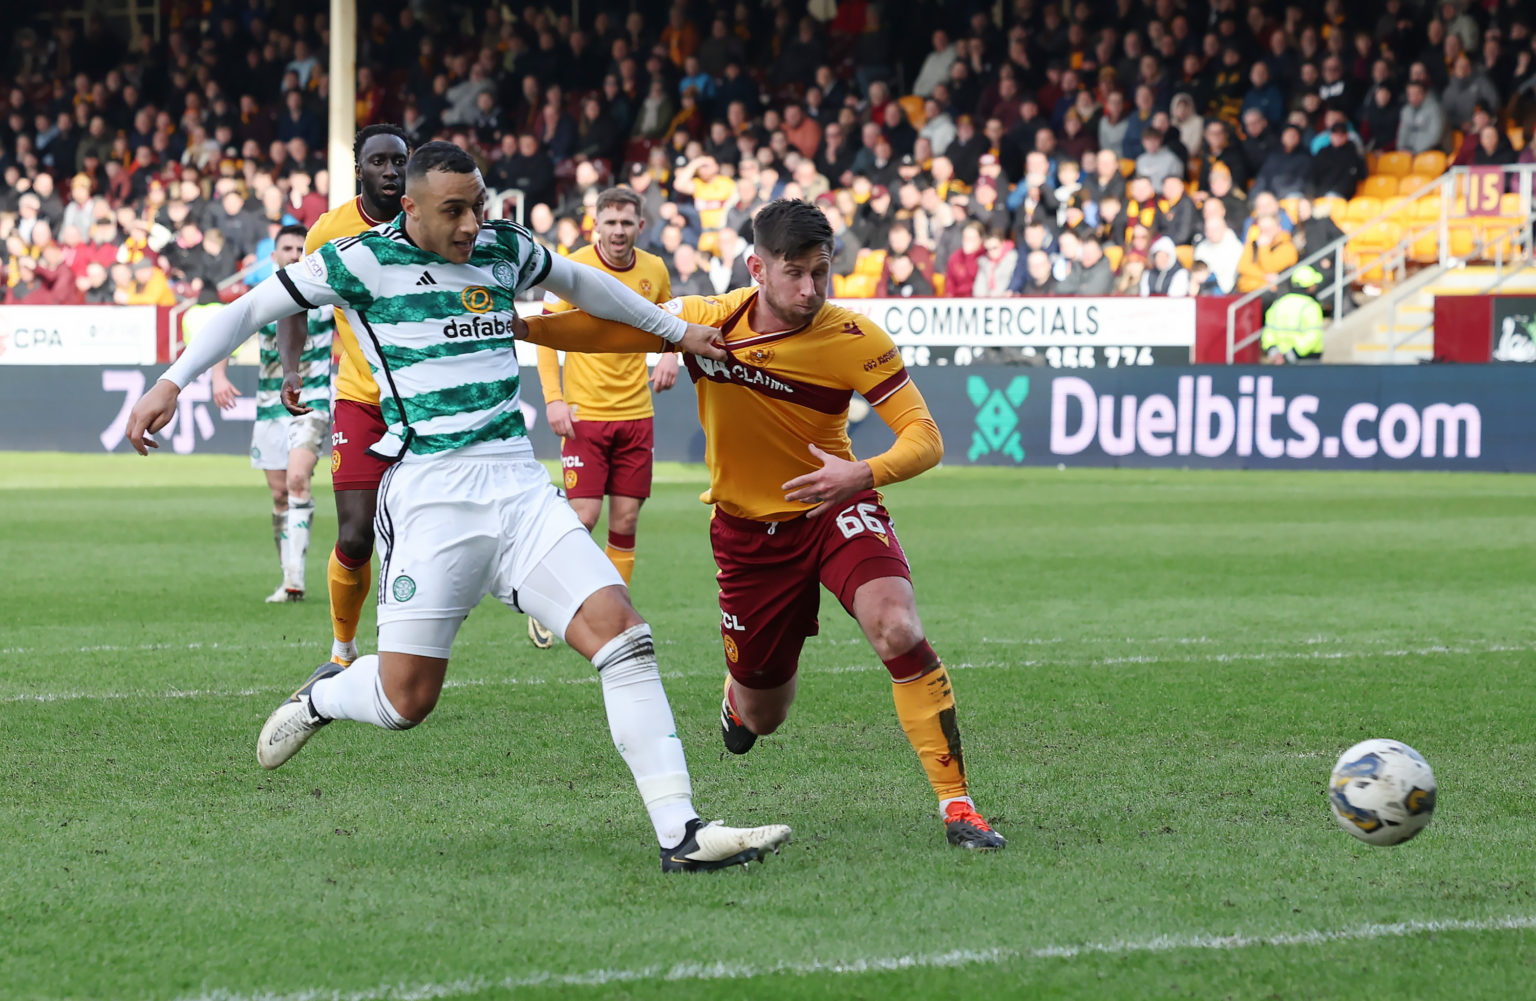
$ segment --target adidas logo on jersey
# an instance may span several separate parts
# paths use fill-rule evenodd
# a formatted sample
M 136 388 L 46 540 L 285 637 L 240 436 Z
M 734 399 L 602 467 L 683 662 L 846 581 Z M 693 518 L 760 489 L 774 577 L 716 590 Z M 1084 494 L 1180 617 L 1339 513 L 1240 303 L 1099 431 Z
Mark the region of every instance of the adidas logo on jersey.
M 431 276 L 429 271 L 424 271 L 422 275 L 415 284 L 418 286 L 434 286 L 438 284 L 435 279 Z

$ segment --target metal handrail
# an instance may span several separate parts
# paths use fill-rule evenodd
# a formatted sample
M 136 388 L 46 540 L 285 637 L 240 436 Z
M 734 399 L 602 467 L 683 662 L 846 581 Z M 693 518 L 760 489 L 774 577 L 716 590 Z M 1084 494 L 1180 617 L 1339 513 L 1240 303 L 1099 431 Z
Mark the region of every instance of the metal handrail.
M 1467 167 L 1452 167 L 1443 174 L 1405 197 L 1404 205 L 1390 211 L 1384 211 L 1357 226 L 1279 274 L 1274 287 L 1282 287 L 1296 270 L 1319 262 L 1331 256 L 1334 260 L 1333 274 L 1334 323 L 1342 316 L 1343 296 L 1356 279 L 1371 270 L 1395 262 L 1399 274 L 1406 269 L 1408 249 L 1423 234 L 1416 230 L 1379 254 L 1371 265 L 1358 267 L 1347 276 L 1344 264 L 1346 248 L 1359 232 L 1399 216 L 1407 207 L 1440 188 L 1440 209 L 1438 223 L 1439 265 L 1443 267 L 1449 263 L 1449 224 L 1457 182 L 1469 173 Z M 1263 329 L 1237 341 L 1237 313 L 1248 304 L 1260 298 L 1271 290 L 1266 286 L 1243 295 L 1227 306 L 1227 364 L 1233 363 L 1237 352 L 1260 339 Z M 1518 185 L 1527 232 L 1532 214 L 1532 194 L 1530 178 L 1536 176 L 1536 164 L 1516 164 L 1503 167 L 1505 175 L 1515 174 L 1524 178 Z M 1499 238 L 1501 248 L 1508 235 Z
M 1497 277 L 1491 285 L 1475 294 L 1487 295 L 1496 291 L 1517 275 L 1533 266 L 1531 260 L 1532 247 L 1530 228 L 1532 220 L 1528 219 L 1523 225 L 1506 227 L 1516 232 L 1504 232 L 1494 237 L 1482 236 L 1473 245 L 1480 252 L 1485 252 L 1490 241 L 1494 242 L 1494 265 Z M 1433 314 L 1429 321 L 1399 335 L 1397 317 L 1401 300 L 1395 298 L 1391 304 L 1386 325 L 1389 335 L 1387 350 L 1389 362 L 1395 362 L 1398 348 L 1434 327 Z M 1510 270 L 1505 272 L 1504 249 L 1505 243 L 1512 243 L 1514 248 L 1523 248 L 1523 254 L 1511 253 Z M 1514 267 L 1516 256 L 1524 256 L 1527 262 Z

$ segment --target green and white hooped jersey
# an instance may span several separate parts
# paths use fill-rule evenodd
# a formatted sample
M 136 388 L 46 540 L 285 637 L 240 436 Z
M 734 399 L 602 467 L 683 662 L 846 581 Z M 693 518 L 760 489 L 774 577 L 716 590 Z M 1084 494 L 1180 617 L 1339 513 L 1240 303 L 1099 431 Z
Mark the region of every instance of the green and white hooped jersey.
M 328 415 L 330 411 L 332 341 L 335 328 L 333 307 L 327 306 L 307 312 L 308 334 L 300 358 L 301 385 L 300 402 L 312 408 L 317 413 Z M 264 327 L 257 333 L 260 368 L 256 400 L 258 421 L 286 418 L 289 414 L 280 399 L 283 372 L 276 341 L 277 327 L 275 323 Z
M 457 265 L 418 247 L 403 232 L 404 216 L 358 235 L 333 241 L 276 274 L 295 302 L 308 309 L 331 304 L 347 316 L 378 383 L 388 434 L 369 450 L 384 458 L 428 456 L 464 450 L 533 456 L 520 404 L 520 381 L 514 339 L 515 296 L 545 279 L 552 264 L 549 254 L 524 228 L 508 221 L 488 221 L 481 229 L 468 264 Z

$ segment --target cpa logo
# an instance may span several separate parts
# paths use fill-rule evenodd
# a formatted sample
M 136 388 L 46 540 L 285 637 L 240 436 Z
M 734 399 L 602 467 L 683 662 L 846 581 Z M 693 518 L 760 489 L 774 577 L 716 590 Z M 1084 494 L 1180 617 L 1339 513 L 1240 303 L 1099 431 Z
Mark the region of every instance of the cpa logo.
M 975 375 L 968 377 L 967 394 L 972 404 L 978 408 L 971 443 L 966 456 L 971 463 L 994 452 L 999 452 L 1016 462 L 1023 462 L 1025 455 L 1019 430 L 1020 421 L 1017 410 L 1029 395 L 1029 376 L 1015 376 L 1004 390 L 992 389 L 983 376 Z

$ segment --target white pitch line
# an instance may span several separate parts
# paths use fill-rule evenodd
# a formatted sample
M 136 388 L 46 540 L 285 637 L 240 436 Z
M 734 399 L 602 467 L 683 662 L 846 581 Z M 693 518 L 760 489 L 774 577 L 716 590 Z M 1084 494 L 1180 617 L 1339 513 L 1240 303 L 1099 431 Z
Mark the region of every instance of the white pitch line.
M 1152 655 L 1077 659 L 1034 659 L 947 663 L 951 670 L 1005 670 L 1062 667 L 1114 667 L 1132 665 L 1301 661 L 1338 661 L 1364 656 L 1395 659 L 1434 656 L 1469 656 L 1496 653 L 1529 652 L 1536 649 L 1536 644 L 1495 644 L 1478 648 L 1437 645 L 1425 647 L 1373 651 L 1367 654 L 1337 650 L 1312 650 L 1289 652 L 1214 653 L 1195 657 L 1179 657 Z M 171 689 L 163 691 L 88 692 L 76 691 L 19 693 L 0 697 L 0 704 L 30 702 L 156 698 L 164 699 L 248 697 L 275 693 L 278 689 Z M 543 677 L 505 677 L 473 679 L 448 679 L 444 688 L 545 685 L 551 680 Z M 812 666 L 807 669 L 814 675 L 877 672 L 885 669 L 869 662 L 836 666 Z M 717 671 L 662 671 L 661 676 L 668 680 L 719 676 Z M 594 673 L 553 679 L 562 684 L 595 684 L 598 679 Z
M 767 965 L 723 962 L 689 963 L 633 969 L 596 969 L 572 973 L 542 971 L 496 979 L 473 977 L 440 983 L 388 984 L 358 991 L 313 989 L 292 993 L 261 991 L 250 993 L 217 989 L 177 1001 L 432 1001 L 490 992 L 545 987 L 594 987 L 643 981 L 694 982 L 753 979 L 772 976 L 854 975 L 924 969 L 993 965 L 1013 961 L 1071 960 L 1095 955 L 1114 956 L 1192 951 L 1232 951 L 1256 948 L 1291 948 L 1449 933 L 1482 933 L 1536 930 L 1536 916 L 1517 915 L 1479 920 L 1437 920 L 1365 925 L 1338 929 L 1317 929 L 1263 936 L 1241 934 L 1165 935 L 1147 939 L 950 951 L 938 953 L 839 960 L 786 961 Z

